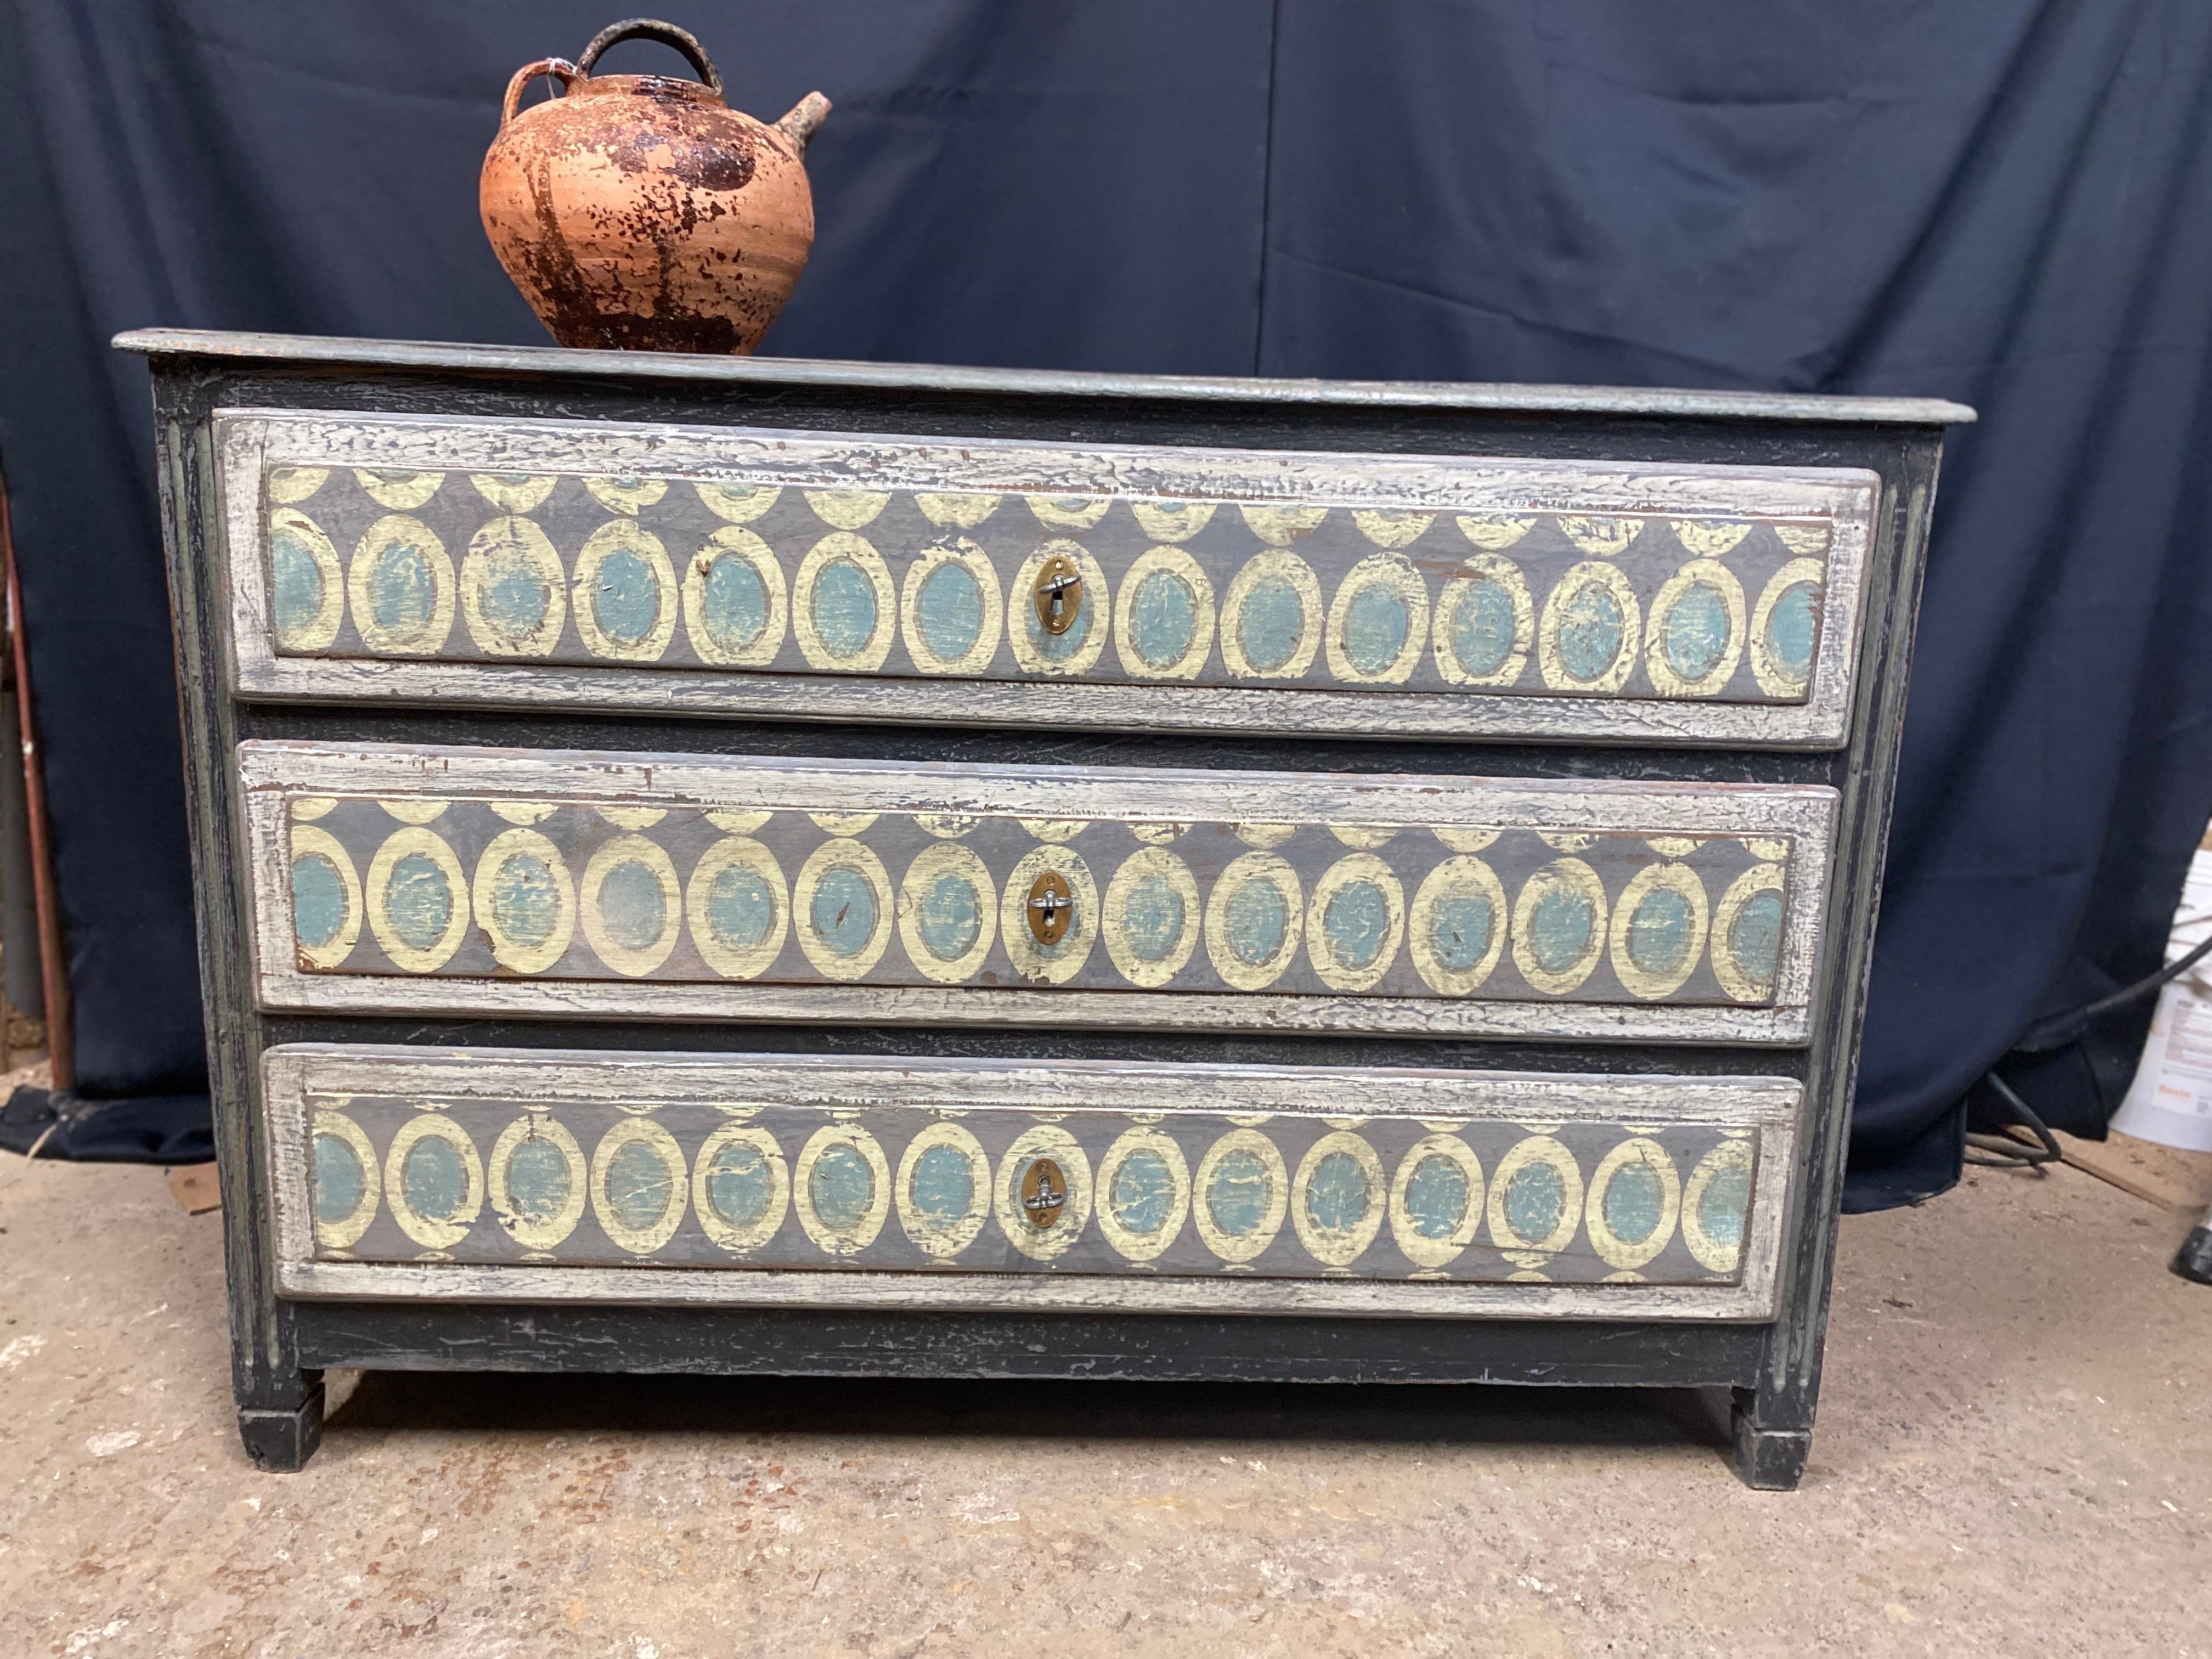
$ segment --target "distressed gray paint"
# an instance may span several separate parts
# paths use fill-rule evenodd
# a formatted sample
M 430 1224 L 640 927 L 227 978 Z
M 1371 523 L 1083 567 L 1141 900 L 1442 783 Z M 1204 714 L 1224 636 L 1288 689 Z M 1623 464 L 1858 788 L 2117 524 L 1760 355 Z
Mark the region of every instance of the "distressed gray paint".
M 1340 1308 L 1350 1311 L 1538 1317 L 1612 1310 L 1642 1316 L 1748 1317 L 1770 1294 L 1797 1085 L 1785 1079 L 1652 1078 L 1239 1066 L 832 1060 L 774 1055 L 634 1054 L 298 1045 L 270 1051 L 266 1078 L 286 1282 L 314 1293 L 477 1295 L 501 1283 L 597 1300 L 757 1300 L 796 1284 L 852 1305 Z M 719 1241 L 698 1214 L 700 1151 L 718 1130 L 767 1131 L 779 1143 L 787 1183 L 798 1182 L 804 1146 L 823 1129 L 872 1136 L 895 1186 L 909 1138 L 948 1125 L 971 1133 L 990 1161 L 992 1186 L 1019 1180 L 1003 1170 L 1007 1146 L 1042 1126 L 1067 1134 L 1082 1152 L 1058 1153 L 1092 1189 L 1089 1216 L 1060 1253 L 1042 1259 L 1016 1247 L 995 1204 L 951 1255 L 932 1254 L 908 1193 L 886 1193 L 857 1250 L 817 1243 L 790 1186 L 780 1224 L 757 1239 Z M 359 1127 L 381 1172 L 395 1133 L 428 1119 L 443 1135 L 458 1127 L 489 1176 L 502 1134 L 543 1145 L 565 1131 L 594 1191 L 556 1242 L 513 1238 L 486 1182 L 465 1231 L 433 1249 L 400 1228 L 386 1180 L 371 1221 L 341 1243 L 317 1238 L 317 1135 Z M 1314 1181 L 1331 1148 L 1297 1185 L 1304 1155 L 1322 1136 L 1351 1134 L 1376 1152 L 1385 1204 L 1407 1152 L 1447 1137 L 1479 1158 L 1481 1223 L 1444 1267 L 1407 1260 L 1386 1214 L 1370 1242 L 1342 1265 L 1314 1259 Z M 1741 1204 L 1718 1203 L 1741 1219 L 1735 1260 L 1701 1261 L 1672 1222 L 1666 1247 L 1630 1269 L 1605 1260 L 1587 1221 L 1604 1208 L 1587 1183 L 1612 1150 L 1632 1139 L 1663 1146 L 1686 1190 L 1699 1164 L 1723 1149 L 1744 1177 Z M 1255 1132 L 1277 1148 L 1309 1231 L 1287 1211 L 1267 1248 L 1238 1262 L 1212 1249 L 1189 1203 L 1208 1148 L 1225 1136 Z M 1169 1248 L 1139 1261 L 1117 1249 L 1097 1218 L 1097 1173 L 1113 1144 L 1133 1127 L 1164 1133 L 1184 1150 L 1186 1213 Z M 655 1237 L 621 1239 L 624 1218 L 603 1196 L 609 1131 L 643 1121 L 669 1131 L 682 1155 L 680 1218 Z M 1541 1144 L 1549 1158 L 1570 1152 L 1584 1188 L 1570 1239 L 1550 1251 L 1494 1234 L 1497 1182 L 1514 1149 Z M 1333 1103 L 1326 1117 L 1310 1109 L 1318 1093 Z
M 573 1014 L 593 1009 L 669 1016 L 705 1006 L 830 1018 L 1060 1021 L 1258 1025 L 1296 1020 L 1318 1029 L 1648 1035 L 1660 1040 L 1789 1041 L 1802 1026 L 1826 876 L 1831 805 L 1826 790 L 1749 786 L 1654 789 L 1583 781 L 1516 782 L 1061 768 L 942 769 L 690 757 L 250 744 L 240 754 L 252 811 L 264 994 L 276 1006 L 477 1007 Z M 1705 896 L 1709 939 L 1663 994 L 1636 996 L 1630 951 L 1647 943 L 1626 933 L 1614 949 L 1607 915 L 1627 886 L 1665 867 Z M 565 866 L 569 944 L 543 959 L 505 944 L 521 914 L 470 908 L 491 843 L 520 838 Z M 923 915 L 898 921 L 902 889 L 921 902 L 934 847 L 967 848 L 981 863 L 996 939 L 957 972 L 915 950 Z M 1478 890 L 1468 860 L 1491 873 L 1496 935 L 1488 977 L 1459 989 L 1417 947 L 1439 937 L 1424 890 Z M 764 872 L 781 948 L 747 960 L 743 939 L 702 938 L 715 890 L 702 865 Z M 1750 890 L 1761 869 L 1778 869 L 1771 981 L 1729 984 L 1728 892 Z M 1138 883 L 1116 896 L 1115 874 L 1149 865 L 1180 872 L 1189 889 L 1152 896 L 1183 906 L 1173 972 L 1146 975 Z M 327 918 L 297 919 L 302 880 L 334 859 L 360 894 L 349 951 L 315 954 Z M 1048 866 L 1076 877 L 1077 921 L 1061 950 L 1038 950 L 1018 923 L 1030 878 Z M 1264 921 L 1225 902 L 1238 887 L 1298 890 L 1283 917 L 1285 965 L 1237 982 L 1256 951 L 1239 933 Z M 1533 978 L 1560 960 L 1550 946 L 1577 881 L 1601 892 L 1585 977 Z M 404 896 L 426 915 L 397 916 L 404 870 L 423 889 Z M 665 893 L 647 867 L 665 856 Z M 1279 860 L 1290 881 L 1260 874 Z
M 233 410 L 222 419 L 237 684 L 245 694 L 334 698 L 363 695 L 872 719 L 1073 720 L 1121 727 L 1620 738 L 1815 747 L 1838 740 L 1856 635 L 1874 480 L 1846 469 L 1649 467 L 1012 443 L 949 447 L 919 439 L 834 440 L 773 429 L 631 431 L 565 422 L 312 418 Z M 368 558 L 367 536 L 404 522 L 441 544 L 452 594 L 429 633 L 364 630 L 356 605 L 317 627 L 277 629 L 273 560 L 309 514 L 334 571 Z M 470 613 L 468 547 L 485 526 L 542 540 L 548 631 L 521 642 Z M 908 604 L 908 572 L 933 549 L 957 545 L 989 575 L 977 623 L 992 635 L 971 656 L 919 652 L 920 586 Z M 757 653 L 717 640 L 682 589 L 750 556 L 770 562 L 788 601 L 763 620 L 775 634 Z M 611 554 L 580 586 L 576 564 L 611 525 L 647 535 L 664 568 L 656 600 L 659 629 L 625 639 L 592 626 L 628 551 Z M 1077 629 L 1057 639 L 1036 628 L 1021 571 L 1048 544 L 1096 556 Z M 1734 586 L 1725 603 L 1734 667 L 1688 685 L 1660 678 L 1703 593 Z M 1270 602 L 1290 603 L 1258 576 L 1272 547 L 1304 561 L 1310 629 L 1274 672 L 1265 672 Z M 1812 570 L 1817 589 L 1802 679 L 1775 672 L 1763 601 L 1799 583 L 1791 570 Z M 1144 660 L 1144 623 L 1179 593 L 1194 633 L 1190 654 Z M 1481 676 L 1484 601 L 1524 611 L 1498 672 Z M 1413 636 L 1402 657 L 1358 665 L 1377 629 Z M 1612 610 L 1620 651 L 1591 653 L 1592 613 Z M 1379 565 L 1394 565 L 1416 596 L 1401 616 Z M 1265 516 L 1310 506 L 1328 511 L 1317 526 Z M 1125 580 L 1138 557 L 1190 565 Z M 726 490 L 772 505 L 711 509 Z M 823 493 L 879 492 L 859 510 Z M 1188 534 L 1173 520 L 1220 506 Z M 1250 634 L 1257 660 L 1231 650 Z

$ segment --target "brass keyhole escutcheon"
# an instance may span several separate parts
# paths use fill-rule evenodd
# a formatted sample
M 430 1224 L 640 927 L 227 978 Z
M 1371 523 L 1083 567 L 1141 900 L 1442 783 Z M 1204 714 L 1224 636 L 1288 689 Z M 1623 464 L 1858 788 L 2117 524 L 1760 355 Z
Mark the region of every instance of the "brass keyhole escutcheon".
M 1065 554 L 1057 554 L 1046 560 L 1039 568 L 1033 585 L 1032 599 L 1040 625 L 1049 634 L 1056 635 L 1066 634 L 1073 626 L 1081 607 L 1083 579 L 1074 562 Z
M 1048 871 L 1039 875 L 1030 887 L 1025 910 L 1028 928 L 1039 944 L 1054 945 L 1066 936 L 1072 923 L 1074 903 L 1073 893 L 1066 879 L 1057 872 Z
M 1067 1199 L 1067 1185 L 1064 1172 L 1052 1158 L 1039 1158 L 1030 1164 L 1022 1178 L 1019 1198 L 1024 1216 L 1031 1226 L 1041 1231 L 1052 1228 L 1063 1212 Z

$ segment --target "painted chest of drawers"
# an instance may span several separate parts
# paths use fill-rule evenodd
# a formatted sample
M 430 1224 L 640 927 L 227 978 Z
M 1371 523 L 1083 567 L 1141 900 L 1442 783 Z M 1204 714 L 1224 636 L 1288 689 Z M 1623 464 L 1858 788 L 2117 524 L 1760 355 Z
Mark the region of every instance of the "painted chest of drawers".
M 672 1370 L 817 1374 L 1603 1382 L 1733 1389 L 1739 1464 L 1755 1485 L 1793 1484 L 1809 1444 L 1839 1178 L 1917 580 L 1943 424 L 1969 412 L 1930 402 L 1081 376 L 153 332 L 121 342 L 153 356 L 245 1441 L 270 1467 L 297 1467 L 318 1439 L 325 1367 Z

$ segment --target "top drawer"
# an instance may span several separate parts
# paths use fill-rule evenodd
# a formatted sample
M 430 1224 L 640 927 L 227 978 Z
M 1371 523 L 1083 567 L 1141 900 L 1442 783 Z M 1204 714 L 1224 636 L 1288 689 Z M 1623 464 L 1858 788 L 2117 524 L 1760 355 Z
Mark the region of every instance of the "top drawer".
M 1833 748 L 1844 740 L 1877 477 L 1863 470 L 1540 461 L 841 435 L 741 428 L 228 410 L 217 416 L 236 690 L 245 697 L 408 701 L 951 723 L 1069 722 L 1103 728 Z

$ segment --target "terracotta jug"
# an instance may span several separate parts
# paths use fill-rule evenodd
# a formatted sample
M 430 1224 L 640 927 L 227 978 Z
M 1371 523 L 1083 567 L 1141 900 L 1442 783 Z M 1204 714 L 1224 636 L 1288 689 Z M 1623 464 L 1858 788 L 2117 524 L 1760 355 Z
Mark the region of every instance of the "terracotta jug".
M 551 58 L 520 69 L 507 87 L 500 128 L 481 173 L 480 214 L 497 258 L 561 345 L 749 355 L 787 300 L 807 259 L 814 231 L 811 193 L 800 155 L 831 106 L 817 91 L 771 126 L 726 106 L 721 77 L 695 37 L 666 22 L 636 18 L 603 29 L 574 63 Z M 598 58 L 618 40 L 656 39 L 682 52 L 703 80 L 700 82 L 653 75 L 592 76 Z M 562 95 L 517 113 L 523 90 L 542 75 L 560 82 Z

